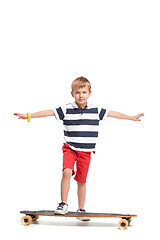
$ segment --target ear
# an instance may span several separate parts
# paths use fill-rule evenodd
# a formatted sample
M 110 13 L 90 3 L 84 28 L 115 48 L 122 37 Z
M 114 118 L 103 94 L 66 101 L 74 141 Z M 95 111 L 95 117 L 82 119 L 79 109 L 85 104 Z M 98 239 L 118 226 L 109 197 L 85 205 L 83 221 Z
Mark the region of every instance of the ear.
M 89 96 L 91 95 L 92 91 L 90 91 Z
M 74 97 L 72 90 L 71 93 L 72 97 Z

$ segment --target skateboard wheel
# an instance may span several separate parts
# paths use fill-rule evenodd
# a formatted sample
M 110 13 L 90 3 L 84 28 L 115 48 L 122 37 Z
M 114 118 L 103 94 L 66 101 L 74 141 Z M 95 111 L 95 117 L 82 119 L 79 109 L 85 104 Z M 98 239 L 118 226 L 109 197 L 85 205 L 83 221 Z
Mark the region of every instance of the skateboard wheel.
M 125 219 L 121 219 L 118 224 L 118 228 L 122 230 L 125 230 L 126 229 L 128 225 L 128 221 Z
M 27 225 L 29 225 L 32 221 L 32 217 L 28 215 L 23 217 L 22 216 L 21 223 L 26 226 Z

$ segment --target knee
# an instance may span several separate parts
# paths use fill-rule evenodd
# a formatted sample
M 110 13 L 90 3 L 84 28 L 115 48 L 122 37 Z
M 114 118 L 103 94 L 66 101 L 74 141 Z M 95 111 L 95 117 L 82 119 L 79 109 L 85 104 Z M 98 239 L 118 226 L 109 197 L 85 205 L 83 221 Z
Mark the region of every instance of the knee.
M 85 183 L 77 182 L 78 187 L 85 187 L 86 184 Z
M 72 175 L 72 170 L 68 168 L 67 168 L 63 170 L 63 178 L 65 178 L 70 179 Z

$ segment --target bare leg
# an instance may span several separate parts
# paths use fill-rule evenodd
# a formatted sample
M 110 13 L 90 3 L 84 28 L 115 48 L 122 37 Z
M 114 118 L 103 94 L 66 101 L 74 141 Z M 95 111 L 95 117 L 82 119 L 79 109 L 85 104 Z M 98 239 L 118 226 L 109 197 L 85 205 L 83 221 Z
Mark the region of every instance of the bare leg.
M 63 170 L 63 174 L 61 182 L 61 201 L 67 204 L 68 193 L 70 188 L 70 179 L 72 175 L 72 170 L 68 168 L 67 168 Z
M 78 207 L 79 209 L 83 209 L 84 207 L 85 200 L 86 196 L 86 184 L 85 183 L 81 183 L 77 182 L 78 188 L 77 192 L 78 196 Z

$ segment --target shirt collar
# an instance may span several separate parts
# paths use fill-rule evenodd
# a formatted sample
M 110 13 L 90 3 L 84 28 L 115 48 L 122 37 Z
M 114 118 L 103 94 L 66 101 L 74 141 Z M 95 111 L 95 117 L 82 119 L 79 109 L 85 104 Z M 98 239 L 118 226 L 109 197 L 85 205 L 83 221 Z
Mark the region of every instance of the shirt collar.
M 79 107 L 76 102 L 73 102 L 72 105 L 74 108 L 79 108 Z M 88 104 L 87 102 L 87 104 L 83 109 L 89 108 L 91 105 L 92 104 Z

